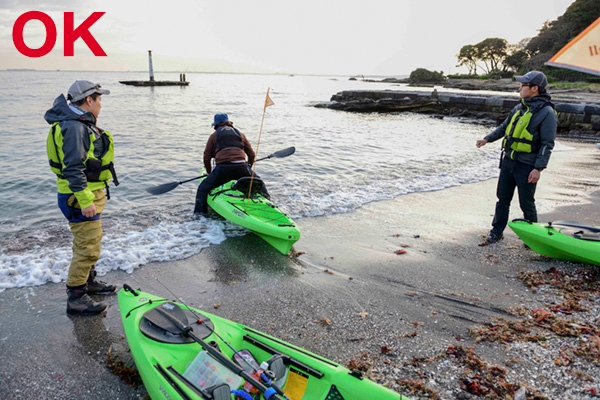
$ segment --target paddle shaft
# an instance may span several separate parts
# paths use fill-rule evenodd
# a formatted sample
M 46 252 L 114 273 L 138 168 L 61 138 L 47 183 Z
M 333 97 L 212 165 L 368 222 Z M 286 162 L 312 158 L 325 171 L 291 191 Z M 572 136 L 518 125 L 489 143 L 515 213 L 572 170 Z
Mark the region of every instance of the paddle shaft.
M 208 175 L 206 174 L 197 177 L 182 181 L 179 182 L 179 184 L 185 183 L 188 182 L 205 177 Z M 254 162 L 256 162 L 271 158 L 277 153 L 274 153 L 270 155 L 259 159 Z
M 146 187 L 146 191 L 153 195 L 157 195 L 169 192 L 184 183 L 196 180 L 208 176 L 205 174 L 200 176 L 185 180 L 177 182 L 177 181 L 147 188 Z M 261 158 L 255 161 L 260 161 L 271 158 L 281 158 L 289 156 L 295 152 L 295 147 L 290 147 L 273 153 L 268 156 Z

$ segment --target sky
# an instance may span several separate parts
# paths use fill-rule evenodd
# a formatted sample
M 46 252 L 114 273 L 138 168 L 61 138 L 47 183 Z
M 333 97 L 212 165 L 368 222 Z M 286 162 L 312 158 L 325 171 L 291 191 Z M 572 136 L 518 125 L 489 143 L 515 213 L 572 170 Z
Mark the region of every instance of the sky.
M 564 13 L 573 0 L 304 0 L 291 2 L 287 0 L 110 0 L 68 1 L 0 0 L 0 70 L 17 68 L 74 70 L 143 71 L 148 69 L 147 50 L 152 50 L 154 71 L 269 73 L 331 75 L 402 76 L 419 67 L 446 73 L 467 72 L 456 68 L 458 51 L 466 44 L 474 44 L 488 37 L 500 37 L 512 44 L 536 35 L 545 22 L 554 20 Z M 48 55 L 32 59 L 19 53 L 12 40 L 13 25 L 18 17 L 28 11 L 41 11 L 52 17 L 56 24 L 58 35 L 56 45 Z M 76 27 L 94 12 L 106 12 L 89 30 L 106 53 L 107 57 L 95 57 L 81 38 L 75 42 L 75 56 L 64 57 L 63 42 L 64 12 L 74 12 Z M 40 21 L 32 20 L 25 25 L 23 37 L 28 48 L 40 48 L 45 40 L 45 27 Z

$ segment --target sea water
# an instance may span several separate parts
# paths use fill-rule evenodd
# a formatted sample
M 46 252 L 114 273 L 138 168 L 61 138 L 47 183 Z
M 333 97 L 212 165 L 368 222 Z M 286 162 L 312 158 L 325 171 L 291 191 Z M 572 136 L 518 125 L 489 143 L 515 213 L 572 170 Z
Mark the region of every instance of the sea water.
M 475 141 L 490 132 L 490 125 L 450 118 L 442 118 L 412 113 L 352 113 L 313 107 L 329 100 L 337 91 L 357 89 L 403 90 L 404 86 L 350 80 L 340 77 L 186 73 L 190 87 L 135 87 L 119 84 L 119 80 L 148 79 L 143 72 L 0 71 L 0 289 L 65 281 L 71 254 L 71 235 L 66 221 L 57 207 L 55 178 L 49 169 L 45 147 L 49 126 L 42 117 L 59 93 L 65 93 L 74 80 L 84 79 L 99 83 L 112 93 L 103 97 L 98 126 L 111 132 L 115 139 L 115 165 L 121 185 L 110 189 L 111 197 L 103 216 L 104 234 L 101 259 L 96 268 L 101 273 L 119 269 L 129 272 L 146 263 L 182 259 L 198 253 L 208 246 L 217 245 L 229 237 L 248 234 L 245 230 L 221 219 L 194 218 L 192 214 L 197 182 L 189 182 L 168 193 L 155 197 L 143 190 L 149 186 L 188 179 L 201 174 L 203 151 L 215 113 L 228 113 L 235 126 L 245 133 L 260 157 L 294 145 L 297 153 L 285 158 L 257 162 L 256 171 L 267 184 L 273 200 L 302 226 L 302 218 L 350 212 L 368 203 L 391 199 L 408 193 L 430 191 L 497 177 L 498 145 L 475 149 Z M 267 87 L 275 104 L 267 108 L 262 122 Z M 177 73 L 157 73 L 157 79 L 177 80 Z

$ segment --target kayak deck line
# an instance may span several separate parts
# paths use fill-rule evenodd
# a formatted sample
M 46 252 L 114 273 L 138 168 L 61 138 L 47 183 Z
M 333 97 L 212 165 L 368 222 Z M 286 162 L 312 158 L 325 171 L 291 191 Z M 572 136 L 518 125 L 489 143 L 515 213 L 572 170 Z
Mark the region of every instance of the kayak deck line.
M 158 371 L 170 385 L 174 388 L 178 395 L 182 397 L 185 400 L 192 400 L 178 384 L 173 380 L 162 366 L 158 363 L 154 365 Z M 192 391 L 197 392 L 197 388 L 192 385 L 190 388 Z M 200 396 L 204 397 L 201 393 Z M 168 367 L 171 368 L 173 367 Z
M 161 301 L 170 301 L 167 299 L 160 299 L 158 300 L 150 300 L 147 302 L 143 304 L 137 306 L 128 311 L 128 312 L 125 317 L 126 318 L 128 318 L 131 314 L 131 312 L 137 309 L 146 305 Z
M 274 342 L 278 344 L 300 352 L 315 359 L 328 364 L 334 367 L 338 367 L 340 365 L 327 359 L 320 357 L 305 350 L 289 344 L 289 343 L 272 338 L 267 336 L 261 332 L 252 329 L 247 327 L 243 328 L 248 332 L 257 335 Z M 244 341 L 247 337 L 250 338 L 261 345 L 265 346 L 270 349 L 273 350 L 272 348 L 252 337 L 248 335 L 244 335 Z
M 267 223 L 273 222 L 279 219 L 279 220 L 283 219 L 289 222 L 289 218 L 286 214 L 275 208 L 275 206 L 271 204 L 264 202 L 264 204 L 268 205 L 273 208 L 272 213 L 276 216 L 269 220 L 263 218 L 262 220 Z M 247 215 L 251 217 L 251 213 L 247 212 L 253 209 L 245 207 L 242 209 L 239 204 L 234 204 L 236 203 L 229 202 L 230 205 L 235 208 Z M 290 224 L 279 224 L 276 226 L 287 227 L 294 227 L 296 226 L 295 222 Z M 268 213 L 269 210 L 261 210 L 255 209 L 262 212 L 262 214 Z

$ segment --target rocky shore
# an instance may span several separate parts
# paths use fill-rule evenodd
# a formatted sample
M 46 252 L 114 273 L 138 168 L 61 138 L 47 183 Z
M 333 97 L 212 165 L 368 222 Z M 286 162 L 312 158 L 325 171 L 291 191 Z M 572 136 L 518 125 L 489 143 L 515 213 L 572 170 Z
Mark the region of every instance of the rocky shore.
M 402 80 L 386 79 L 385 82 L 398 83 L 398 90 L 356 90 L 340 92 L 332 96 L 330 102 L 315 105 L 319 107 L 352 112 L 403 112 L 407 111 L 442 116 L 472 118 L 492 124 L 499 124 L 519 101 L 515 90 L 516 86 L 510 79 L 500 80 L 450 80 L 439 86 L 425 84 L 417 86 L 409 85 Z M 600 141 L 600 89 L 593 86 L 582 88 L 562 88 L 549 85 L 549 90 L 558 113 L 559 123 L 558 134 L 563 137 L 590 142 Z M 431 91 L 422 89 L 432 87 Z

